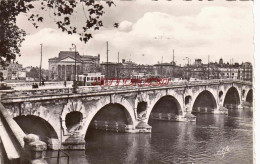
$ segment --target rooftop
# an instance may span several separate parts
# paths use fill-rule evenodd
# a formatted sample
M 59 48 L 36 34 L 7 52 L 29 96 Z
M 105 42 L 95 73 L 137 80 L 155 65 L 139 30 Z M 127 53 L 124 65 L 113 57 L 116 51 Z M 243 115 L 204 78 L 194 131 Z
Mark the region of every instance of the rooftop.
M 59 61 L 64 59 L 68 57 L 69 57 L 73 59 L 75 59 L 75 51 L 60 51 L 58 57 L 50 58 L 49 61 Z M 100 57 L 98 56 L 82 55 L 80 55 L 77 51 L 76 54 L 76 59 L 79 61 L 86 61 L 90 60 L 97 59 Z

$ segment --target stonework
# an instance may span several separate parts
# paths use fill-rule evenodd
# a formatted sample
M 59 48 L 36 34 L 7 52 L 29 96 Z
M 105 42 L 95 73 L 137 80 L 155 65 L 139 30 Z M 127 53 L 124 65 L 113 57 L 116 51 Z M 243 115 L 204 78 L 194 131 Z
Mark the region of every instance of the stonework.
M 20 116 L 28 116 L 33 115 L 46 121 L 54 129 L 54 133 L 59 137 L 55 138 L 49 138 L 47 146 L 53 149 L 63 148 L 64 149 L 84 149 L 84 138 L 90 125 L 95 128 L 100 129 L 116 131 L 137 133 L 147 131 L 144 129 L 140 129 L 140 123 L 141 121 L 147 124 L 150 117 L 152 118 L 171 121 L 194 121 L 196 118 L 191 113 L 199 112 L 227 114 L 227 110 L 223 107 L 228 91 L 233 88 L 237 93 L 240 104 L 244 102 L 252 86 L 246 84 L 233 82 L 235 83 L 218 83 L 206 85 L 193 85 L 163 88 L 144 90 L 139 90 L 135 92 L 121 93 L 119 91 L 115 92 L 107 92 L 98 96 L 97 94 L 87 93 L 78 94 L 73 97 L 62 97 L 43 101 L 42 99 L 44 95 L 40 97 L 34 96 L 25 97 L 26 101 L 19 97 L 19 102 L 14 99 L 7 99 L 6 104 L 4 98 L 2 101 L 5 107 L 13 118 L 16 118 Z M 98 122 L 99 120 L 92 122 L 95 115 L 104 107 L 110 104 L 120 104 L 124 109 L 127 114 L 128 125 L 120 125 L 115 122 Z M 180 107 L 179 115 L 174 115 L 171 113 L 151 113 L 156 103 L 165 96 L 169 96 L 174 98 Z M 200 94 L 206 92 L 211 96 L 215 103 L 214 108 L 206 108 L 202 107 L 194 109 L 194 105 Z M 82 117 L 78 123 L 76 128 L 72 130 L 68 130 L 66 123 L 66 116 L 72 112 L 77 112 L 81 113 Z M 142 102 L 147 103 L 146 108 L 143 112 L 145 112 L 144 118 L 140 119 L 137 112 L 138 103 Z M 17 102 L 11 102 L 12 100 Z
M 70 101 L 65 105 L 63 109 L 60 117 L 62 122 L 61 122 L 64 135 L 73 135 L 73 134 L 78 132 L 78 130 L 84 126 L 86 121 L 86 115 L 85 111 L 86 113 L 85 107 L 80 100 L 76 101 Z M 74 131 L 69 131 L 66 126 L 65 123 L 65 119 L 67 114 L 71 112 L 75 112 L 73 111 L 77 111 L 81 113 L 82 113 L 83 116 L 81 121 L 79 123 L 78 128 L 73 130 Z M 83 134 L 78 134 L 81 135 Z

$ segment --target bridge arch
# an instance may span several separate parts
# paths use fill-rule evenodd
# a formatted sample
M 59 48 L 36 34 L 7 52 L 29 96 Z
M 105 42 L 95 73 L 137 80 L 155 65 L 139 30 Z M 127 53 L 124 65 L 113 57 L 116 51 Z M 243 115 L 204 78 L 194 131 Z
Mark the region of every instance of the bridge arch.
M 150 108 L 147 112 L 147 119 L 149 120 L 151 116 L 151 113 L 157 113 L 155 114 L 162 113 L 171 113 L 175 115 L 183 115 L 182 107 L 180 101 L 175 97 L 171 95 L 165 95 L 161 97 L 156 99 L 153 104 L 151 104 Z
M 252 103 L 253 101 L 253 89 L 250 89 L 247 93 L 246 98 L 246 102 L 248 102 Z
M 45 142 L 48 146 L 52 148 L 53 144 L 56 144 L 56 141 L 55 143 L 51 143 L 56 140 L 58 140 L 58 135 L 53 126 L 46 120 L 38 116 L 32 115 L 19 115 L 21 116 L 14 117 L 14 119 L 21 128 L 26 134 L 35 134 L 39 136 L 40 140 Z
M 227 107 L 231 105 L 239 105 L 241 101 L 240 98 L 239 90 L 235 87 L 233 86 L 229 88 L 226 92 L 223 103 L 223 106 Z
M 132 108 L 132 105 L 125 99 L 118 95 L 119 96 L 115 96 L 111 99 L 108 97 L 104 97 L 102 98 L 94 105 L 87 107 L 91 110 L 87 110 L 89 111 L 87 114 L 86 120 L 82 129 L 82 133 L 83 137 L 85 137 L 91 122 L 92 121 L 94 120 L 95 116 L 101 112 L 105 107 L 109 107 L 111 110 L 111 106 L 115 105 L 124 111 L 126 119 L 127 119 L 128 126 L 133 128 L 137 123 L 135 120 L 135 116 L 134 111 Z
M 209 112 L 216 109 L 217 107 L 217 102 L 215 97 L 212 92 L 211 92 L 208 90 L 204 90 L 200 92 L 199 92 L 195 98 L 194 97 L 194 101 L 191 107 L 192 107 L 191 113 L 192 111 L 192 113 L 201 112 L 203 111 L 208 113 Z

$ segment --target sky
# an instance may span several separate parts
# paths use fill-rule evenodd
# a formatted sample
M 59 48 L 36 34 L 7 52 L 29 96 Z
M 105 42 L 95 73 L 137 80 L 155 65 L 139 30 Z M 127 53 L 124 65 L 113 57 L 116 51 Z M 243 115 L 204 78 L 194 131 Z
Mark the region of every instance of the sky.
M 44 16 L 44 22 L 40 24 L 40 28 L 36 29 L 27 20 L 27 16 L 23 14 L 19 15 L 17 19 L 17 23 L 19 27 L 25 30 L 27 34 L 21 48 L 21 57 L 17 57 L 18 62 L 26 66 L 40 66 L 40 44 L 43 44 L 43 67 L 48 68 L 48 58 L 57 57 L 60 51 L 68 51 L 72 47 L 72 43 L 76 44 L 80 54 L 95 56 L 101 54 L 101 62 L 106 60 L 106 42 L 109 42 L 109 62 L 117 62 L 119 52 L 119 60 L 125 59 L 130 60 L 139 64 L 155 64 L 159 62 L 171 62 L 173 59 L 173 49 L 174 51 L 174 59 L 177 65 L 182 65 L 187 63 L 186 57 L 190 58 L 192 63 L 198 58 L 202 59 L 203 63 L 218 61 L 221 57 L 225 62 L 229 62 L 232 58 L 234 62 L 253 62 L 254 46 L 253 40 L 254 36 L 253 5 L 253 1 L 228 1 L 224 0 L 206 1 L 199 1 L 195 0 L 189 1 L 177 0 L 171 1 L 161 0 L 155 1 L 149 0 L 119 1 L 115 0 L 116 7 L 105 7 L 105 14 L 102 19 L 104 23 L 104 27 L 100 30 L 93 33 L 93 38 L 85 44 L 79 40 L 79 35 L 68 35 L 57 28 L 53 18 L 48 11 L 42 12 L 36 10 L 30 11 L 33 13 L 38 13 Z M 85 18 L 82 7 L 80 5 L 77 9 L 77 13 L 71 16 L 73 22 L 76 26 L 85 22 Z M 114 28 L 113 23 L 119 22 L 119 28 Z

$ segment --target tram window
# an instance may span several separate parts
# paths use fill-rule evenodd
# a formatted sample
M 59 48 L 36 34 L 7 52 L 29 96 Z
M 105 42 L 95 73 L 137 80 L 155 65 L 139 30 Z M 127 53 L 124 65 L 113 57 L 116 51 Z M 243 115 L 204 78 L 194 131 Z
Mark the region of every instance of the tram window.
M 98 80 L 100 80 L 100 77 L 98 77 Z
M 93 79 L 95 78 L 91 77 L 91 81 L 95 80 Z
M 90 81 L 90 79 L 91 78 L 87 77 L 87 81 Z

